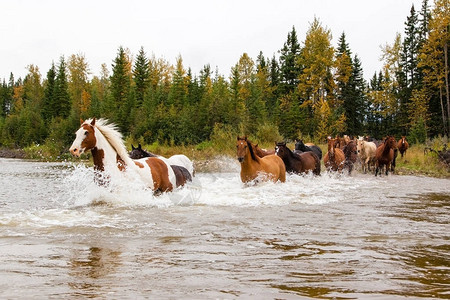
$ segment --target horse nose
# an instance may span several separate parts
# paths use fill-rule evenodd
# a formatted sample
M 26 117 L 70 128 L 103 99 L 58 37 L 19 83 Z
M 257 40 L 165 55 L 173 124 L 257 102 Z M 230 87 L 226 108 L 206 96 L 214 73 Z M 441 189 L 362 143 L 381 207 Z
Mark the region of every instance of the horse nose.
M 70 154 L 71 152 L 72 156 L 77 157 L 81 156 L 80 155 L 79 149 L 77 148 L 72 148 L 74 149 L 70 149 Z
M 244 159 L 243 157 L 239 157 L 237 158 L 240 163 L 242 163 Z

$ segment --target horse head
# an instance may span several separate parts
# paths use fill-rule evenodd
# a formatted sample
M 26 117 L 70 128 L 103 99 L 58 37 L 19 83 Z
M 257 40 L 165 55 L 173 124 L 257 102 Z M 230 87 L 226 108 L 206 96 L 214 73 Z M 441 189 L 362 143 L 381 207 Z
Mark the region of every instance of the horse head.
M 139 159 L 152 156 L 149 153 L 142 149 L 142 147 L 140 143 L 139 143 L 137 148 L 132 145 L 132 150 L 129 154 L 130 158 L 135 159 Z
M 392 136 L 388 136 L 388 138 L 387 136 L 384 143 L 386 148 L 387 147 L 393 149 L 395 149 L 397 147 L 395 138 Z
M 237 150 L 237 158 L 240 163 L 242 163 L 243 162 L 248 151 L 248 143 L 247 138 L 246 136 L 242 137 L 237 136 L 237 142 L 236 146 Z
M 299 150 L 304 152 L 307 151 L 306 146 L 303 141 L 304 140 L 296 140 L 295 143 L 295 150 Z
M 334 154 L 334 149 L 339 146 L 336 145 L 339 143 L 339 139 L 337 138 L 334 139 L 330 137 L 328 137 L 327 140 L 328 147 L 328 151 L 330 154 Z
M 97 140 L 95 136 L 95 124 L 96 120 L 94 117 L 90 123 L 81 120 L 81 125 L 77 132 L 75 133 L 76 137 L 72 144 L 70 148 L 70 152 L 73 156 L 78 157 L 83 153 L 94 148 L 95 148 Z
M 284 158 L 288 156 L 290 151 L 287 147 L 286 144 L 286 142 L 277 142 L 275 148 L 275 152 L 279 157 Z

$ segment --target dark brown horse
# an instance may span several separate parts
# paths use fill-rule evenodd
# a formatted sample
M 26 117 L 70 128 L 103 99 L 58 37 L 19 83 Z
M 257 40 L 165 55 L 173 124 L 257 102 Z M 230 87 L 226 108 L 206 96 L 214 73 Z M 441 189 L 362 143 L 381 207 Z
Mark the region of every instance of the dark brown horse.
M 337 147 L 338 142 L 337 139 L 334 139 L 330 137 L 329 136 L 327 140 L 328 146 L 328 152 L 325 154 L 324 159 L 324 164 L 328 171 L 337 171 L 341 172 L 344 166 L 345 159 L 345 155 L 341 149 Z
M 407 141 L 405 136 L 401 136 L 403 137 L 398 141 L 397 147 L 400 153 L 402 158 L 403 158 L 404 155 L 406 155 L 406 152 L 409 147 L 409 145 Z
M 381 145 L 377 148 L 375 157 L 376 161 L 376 167 L 375 176 L 377 176 L 379 172 L 381 174 L 383 167 L 385 167 L 385 174 L 388 175 L 388 172 L 394 160 L 394 151 L 396 148 L 396 141 L 394 137 L 390 136 L 389 136 L 385 138 L 384 143 L 380 144 Z
M 294 153 L 299 153 L 311 151 L 315 153 L 318 157 L 320 161 L 322 158 L 322 151 L 318 146 L 309 144 L 309 146 L 304 144 L 302 140 L 297 141 L 297 139 L 295 143 L 295 148 Z
M 355 141 L 351 140 L 350 140 L 344 148 L 343 150 L 345 158 L 344 164 L 344 168 L 348 169 L 350 175 L 352 171 L 354 166 L 358 158 L 357 149 L 357 145 Z
M 276 144 L 276 148 L 275 152 L 283 161 L 286 167 L 287 172 L 300 174 L 305 173 L 312 172 L 316 175 L 320 175 L 320 161 L 316 154 L 311 151 L 305 152 L 298 154 L 294 153 L 287 147 L 285 142 L 281 142 Z
M 282 159 L 275 155 L 268 155 L 262 158 L 256 155 L 253 144 L 247 140 L 247 137 L 237 137 L 237 158 L 240 163 L 241 167 L 240 175 L 242 182 L 247 183 L 257 178 L 258 176 L 263 175 L 263 178 L 268 180 L 285 182 L 286 178 L 286 169 Z

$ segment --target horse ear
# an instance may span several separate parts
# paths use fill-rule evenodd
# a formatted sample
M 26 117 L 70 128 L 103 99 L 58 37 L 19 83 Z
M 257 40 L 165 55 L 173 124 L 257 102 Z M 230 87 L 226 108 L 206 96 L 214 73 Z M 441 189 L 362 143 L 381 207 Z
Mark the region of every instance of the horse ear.
M 94 117 L 91 122 L 91 125 L 94 126 L 95 126 L 96 118 Z
M 142 147 L 140 143 L 138 143 L 138 149 L 142 149 Z
M 84 122 L 84 121 L 81 117 L 80 119 L 80 124 L 81 126 Z
M 137 149 L 132 145 L 134 144 L 131 144 L 132 150 L 133 150 Z
M 241 140 L 240 139 L 239 135 L 238 137 L 237 135 L 237 141 Z
M 245 135 L 244 140 L 247 141 L 247 136 L 246 137 Z

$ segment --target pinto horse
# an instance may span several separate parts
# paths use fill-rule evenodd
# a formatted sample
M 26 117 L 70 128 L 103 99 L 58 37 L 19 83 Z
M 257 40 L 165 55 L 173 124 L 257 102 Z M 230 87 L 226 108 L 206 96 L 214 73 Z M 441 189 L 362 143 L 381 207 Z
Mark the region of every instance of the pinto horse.
M 294 153 L 300 154 L 299 153 L 312 151 L 313 152 L 318 156 L 319 160 L 321 160 L 323 155 L 322 150 L 318 146 L 311 144 L 307 145 L 303 143 L 303 140 L 299 140 L 299 141 L 296 140 L 295 144 L 295 148 Z
M 191 182 L 192 180 L 192 176 L 191 174 L 185 167 L 177 165 L 172 164 L 170 165 L 174 172 L 176 177 L 176 182 L 177 186 L 184 186 L 187 181 Z M 132 150 L 129 154 L 130 158 L 135 159 L 139 159 L 147 157 L 158 157 L 158 156 L 152 153 L 143 150 L 141 144 L 138 144 L 138 146 L 136 149 L 132 144 Z M 168 160 L 170 163 L 170 158 Z
M 406 155 L 406 152 L 409 147 L 409 145 L 407 141 L 405 136 L 402 136 L 400 140 L 398 142 L 397 147 L 400 153 L 402 158 L 403 158 L 404 155 Z
M 382 168 L 385 167 L 385 174 L 388 175 L 388 172 L 394 160 L 394 150 L 396 149 L 396 145 L 397 145 L 394 137 L 390 136 L 388 136 L 384 141 L 376 150 L 376 167 L 375 176 L 382 172 Z
M 286 171 L 292 173 L 302 174 L 303 173 L 312 172 L 316 175 L 320 175 L 320 161 L 318 157 L 314 152 L 310 151 L 297 154 L 293 152 L 287 147 L 285 142 L 280 142 L 276 144 L 276 148 L 275 152 L 283 161 L 286 167 Z
M 128 155 L 123 142 L 122 136 L 114 124 L 110 124 L 104 119 L 97 119 L 93 118 L 81 122 L 81 126 L 76 133 L 76 137 L 70 149 L 72 155 L 79 158 L 82 153 L 90 150 L 92 154 L 94 162 L 94 169 L 98 172 L 105 172 L 112 176 L 130 170 L 134 170 L 140 176 L 144 183 L 156 193 L 171 191 L 176 187 L 176 177 L 168 162 L 157 157 L 151 157 L 138 160 L 132 160 Z
M 328 152 L 325 154 L 324 159 L 324 163 L 327 170 L 337 171 L 341 172 L 344 166 L 345 159 L 345 155 L 341 149 L 337 147 L 338 141 L 339 140 L 328 137 L 327 141 L 328 147 Z
M 282 159 L 275 155 L 268 155 L 262 158 L 257 155 L 254 150 L 254 145 L 245 137 L 237 137 L 237 158 L 241 166 L 240 176 L 243 183 L 246 183 L 252 181 L 260 175 L 267 175 L 263 177 L 275 182 L 278 181 L 285 182 L 286 178 L 286 169 Z

